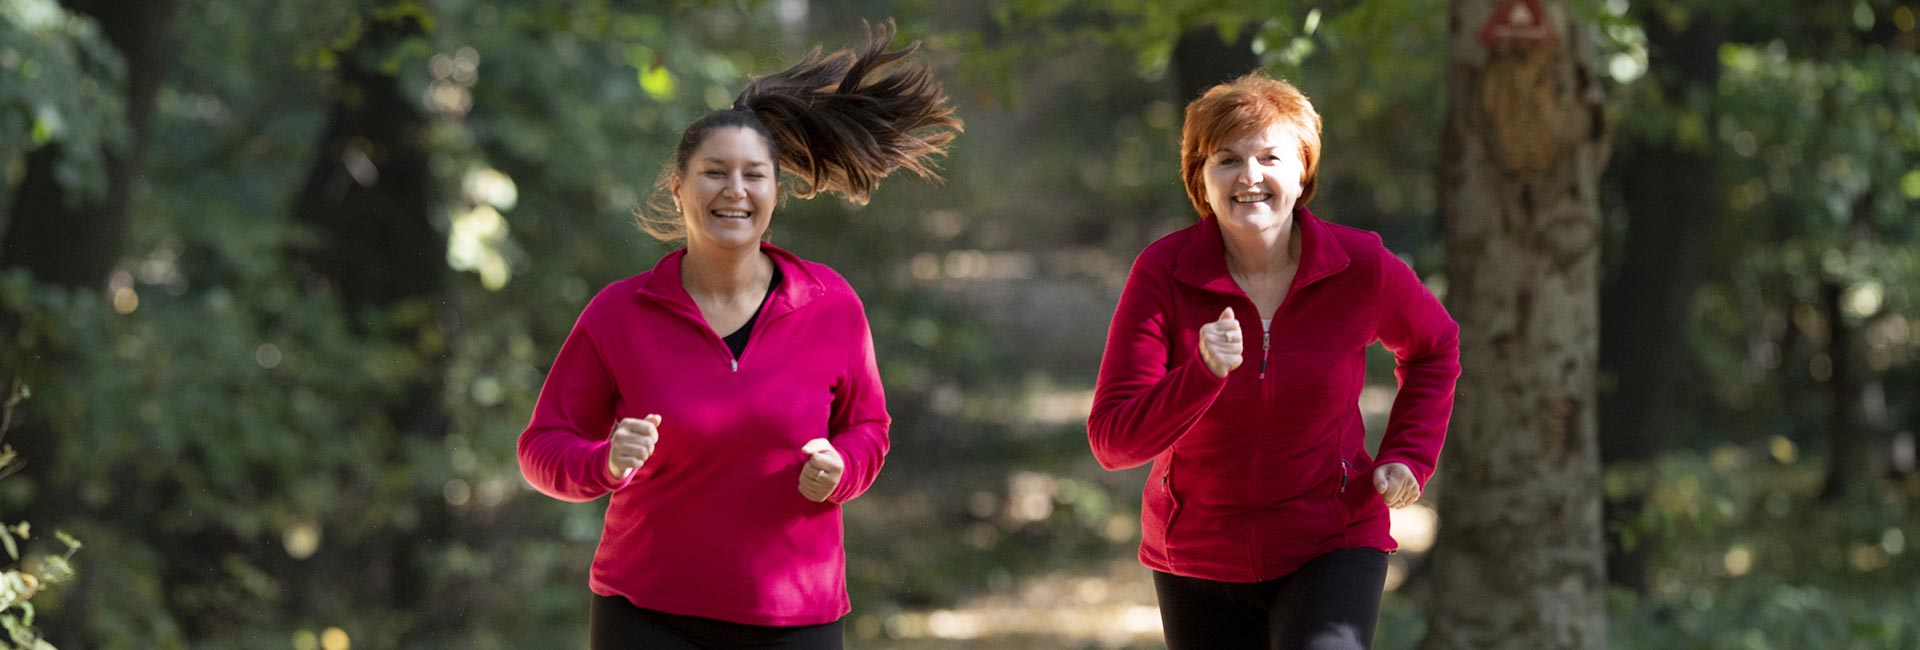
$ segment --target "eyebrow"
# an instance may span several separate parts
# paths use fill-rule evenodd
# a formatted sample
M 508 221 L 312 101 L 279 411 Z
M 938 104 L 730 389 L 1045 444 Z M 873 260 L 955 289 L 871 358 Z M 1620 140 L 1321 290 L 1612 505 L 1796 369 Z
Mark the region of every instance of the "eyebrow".
M 725 165 L 728 161 L 719 158 L 711 157 L 703 159 L 702 163 L 710 164 Z M 768 166 L 768 163 L 761 161 L 755 161 L 747 164 L 747 167 L 754 168 Z
M 1228 153 L 1238 155 L 1242 153 L 1225 146 L 1213 150 L 1208 156 L 1218 155 L 1224 153 Z M 1277 145 L 1254 149 L 1252 153 L 1260 153 L 1272 151 L 1282 150 L 1284 146 Z

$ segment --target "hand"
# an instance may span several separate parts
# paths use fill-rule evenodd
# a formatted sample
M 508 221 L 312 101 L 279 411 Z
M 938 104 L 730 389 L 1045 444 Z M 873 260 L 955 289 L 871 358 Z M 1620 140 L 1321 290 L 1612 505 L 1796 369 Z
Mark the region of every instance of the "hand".
M 844 460 L 826 439 L 818 438 L 806 442 L 801 451 L 810 456 L 803 466 L 799 478 L 799 490 L 804 497 L 815 502 L 822 502 L 838 487 L 844 472 Z
M 1374 473 L 1374 486 L 1390 508 L 1401 508 L 1416 502 L 1422 497 L 1421 489 L 1410 468 L 1402 462 L 1390 462 L 1377 467 Z
M 653 452 L 658 440 L 658 428 L 662 416 L 650 414 L 643 419 L 626 418 L 619 421 L 611 435 L 607 466 L 610 474 L 615 481 L 624 480 L 630 473 L 643 465 Z
M 1243 361 L 1244 347 L 1240 325 L 1234 317 L 1232 307 L 1227 307 L 1216 320 L 1201 327 L 1199 333 L 1202 359 L 1208 370 L 1217 377 L 1225 378 L 1229 372 L 1238 367 Z

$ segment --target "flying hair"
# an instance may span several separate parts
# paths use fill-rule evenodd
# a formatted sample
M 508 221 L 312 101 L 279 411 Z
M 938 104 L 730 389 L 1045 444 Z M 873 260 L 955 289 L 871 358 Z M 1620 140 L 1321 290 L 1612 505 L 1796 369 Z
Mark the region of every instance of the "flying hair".
M 920 48 L 917 40 L 898 50 L 888 49 L 897 31 L 892 19 L 868 27 L 865 45 L 857 51 L 843 49 L 827 55 L 817 46 L 789 69 L 751 80 L 729 108 L 702 115 L 685 129 L 670 165 L 660 174 L 649 209 L 640 215 L 641 228 L 658 239 L 671 240 L 685 235 L 678 209 L 671 209 L 671 181 L 686 172 L 689 157 L 716 128 L 748 128 L 765 138 L 778 171 L 785 170 L 783 191 L 802 200 L 823 193 L 836 193 L 857 204 L 865 204 L 882 179 L 903 168 L 928 181 L 941 181 L 935 158 L 944 155 L 953 139 L 964 127 L 926 63 L 902 63 Z

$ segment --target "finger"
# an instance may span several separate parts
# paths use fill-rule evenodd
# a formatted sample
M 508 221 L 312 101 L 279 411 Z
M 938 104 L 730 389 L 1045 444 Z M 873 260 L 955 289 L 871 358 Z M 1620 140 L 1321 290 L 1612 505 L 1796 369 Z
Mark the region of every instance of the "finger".
M 844 469 L 844 462 L 835 451 L 817 453 L 808 459 L 807 466 L 815 469 L 824 470 L 831 474 L 836 474 Z
M 1237 324 L 1237 320 L 1235 320 L 1233 309 L 1229 306 L 1222 311 L 1216 322 L 1231 322 Z
M 805 443 L 800 451 L 810 455 L 818 454 L 824 451 L 830 451 L 834 448 L 825 438 L 815 438 Z
M 657 428 L 650 420 L 627 418 L 622 420 L 616 430 L 620 432 L 643 436 L 648 435 L 653 435 L 657 433 Z
M 1386 473 L 1383 471 L 1375 473 L 1374 480 L 1376 491 L 1384 496 L 1391 496 L 1388 493 L 1392 485 Z
M 827 468 L 817 467 L 812 465 L 803 468 L 801 477 L 804 483 L 808 483 L 820 486 L 826 486 L 835 481 L 837 474 L 836 472 Z
M 662 421 L 662 417 L 657 414 L 649 414 L 644 419 L 657 428 Z

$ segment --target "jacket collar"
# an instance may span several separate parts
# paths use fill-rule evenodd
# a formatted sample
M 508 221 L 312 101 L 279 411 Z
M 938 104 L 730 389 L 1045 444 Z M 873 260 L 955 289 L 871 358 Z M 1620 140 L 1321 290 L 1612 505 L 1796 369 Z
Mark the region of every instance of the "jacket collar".
M 810 270 L 798 256 L 766 242 L 761 242 L 761 250 L 768 255 L 781 272 L 783 279 L 763 308 L 761 319 L 766 319 L 799 309 L 826 293 L 826 287 Z M 683 284 L 682 263 L 687 252 L 684 247 L 665 255 L 647 275 L 636 290 L 636 295 L 659 302 L 703 322 L 698 309 Z
M 1235 294 L 1245 293 L 1233 279 L 1227 267 L 1223 237 L 1216 218 L 1209 215 L 1193 227 L 1195 231 L 1178 254 L 1174 275 L 1178 280 L 1197 288 L 1218 293 Z M 1320 220 L 1303 206 L 1295 211 L 1294 219 L 1301 238 L 1301 259 L 1291 289 L 1296 290 L 1347 268 L 1351 260 L 1329 225 Z

